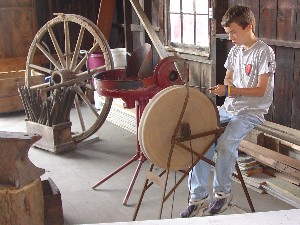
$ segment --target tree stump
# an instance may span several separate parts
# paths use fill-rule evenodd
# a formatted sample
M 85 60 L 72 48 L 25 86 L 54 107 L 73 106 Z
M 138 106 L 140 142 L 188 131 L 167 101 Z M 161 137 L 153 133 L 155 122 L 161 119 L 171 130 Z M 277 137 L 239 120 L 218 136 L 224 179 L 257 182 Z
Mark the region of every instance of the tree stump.
M 19 189 L 14 186 L 0 186 L 0 225 L 44 225 L 44 206 L 43 193 L 41 180 L 42 179 L 38 178 L 29 184 Z

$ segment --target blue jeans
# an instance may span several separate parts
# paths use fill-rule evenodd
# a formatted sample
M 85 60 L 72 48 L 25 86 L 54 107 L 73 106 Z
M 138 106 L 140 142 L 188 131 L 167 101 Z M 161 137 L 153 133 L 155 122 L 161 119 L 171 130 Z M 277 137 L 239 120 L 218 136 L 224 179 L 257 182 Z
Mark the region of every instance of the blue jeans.
M 217 152 L 217 156 L 214 173 L 213 188 L 213 193 L 220 192 L 229 193 L 231 190 L 231 178 L 238 156 L 238 151 L 237 149 L 240 142 L 255 126 L 261 123 L 259 119 L 253 116 L 249 115 L 239 115 L 235 116 L 229 113 L 222 107 L 220 107 L 219 110 L 220 119 L 221 123 L 225 121 L 229 121 L 228 125 L 226 126 L 225 130 L 217 140 L 217 145 L 213 144 L 206 153 L 205 156 L 212 161 L 215 151 Z M 191 199 L 196 200 L 202 199 L 208 195 L 208 191 L 207 189 L 210 172 L 211 165 L 210 165 L 202 160 L 200 160 L 189 173 L 188 181 L 188 185 L 191 195 Z

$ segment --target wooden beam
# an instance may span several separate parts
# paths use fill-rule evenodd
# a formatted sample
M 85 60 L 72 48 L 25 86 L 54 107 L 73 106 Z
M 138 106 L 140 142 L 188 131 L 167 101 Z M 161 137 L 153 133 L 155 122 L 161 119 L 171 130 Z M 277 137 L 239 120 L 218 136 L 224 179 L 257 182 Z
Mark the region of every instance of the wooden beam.
M 97 25 L 103 34 L 107 41 L 109 41 L 110 35 L 113 19 L 116 4 L 116 0 L 101 0 L 100 5 L 98 16 Z
M 131 31 L 135 31 L 140 32 L 144 31 L 144 27 L 140 25 L 135 24 L 131 24 Z M 153 26 L 154 31 L 159 32 L 160 30 L 160 28 L 158 27 Z
M 168 54 L 162 43 L 159 38 L 152 26 L 150 22 L 142 8 L 138 1 L 139 0 L 130 0 L 131 4 L 139 18 L 141 23 L 144 27 L 147 33 L 160 57 L 160 59 L 162 59 L 168 57 Z
M 261 131 L 278 138 L 292 143 L 298 145 L 300 145 L 300 131 L 284 126 L 269 122 L 265 121 L 264 124 L 256 126 L 255 129 Z
M 300 42 L 298 41 L 288 41 L 276 39 L 262 38 L 258 38 L 263 41 L 267 44 L 269 45 L 282 47 L 298 49 L 300 48 Z M 216 34 L 215 36 L 217 39 L 228 40 L 228 34 Z
M 127 0 L 123 0 L 123 4 L 124 18 L 124 23 L 125 41 L 125 47 L 128 53 L 129 52 L 133 52 L 133 44 L 132 33 L 130 27 L 130 26 L 132 23 L 132 8 L 130 2 Z
M 242 140 L 238 148 L 241 151 L 253 157 L 258 161 L 273 168 L 282 172 L 290 175 L 299 179 L 300 177 L 300 162 L 287 156 L 281 154 L 273 151 L 264 147 L 259 146 L 250 142 L 243 140 Z

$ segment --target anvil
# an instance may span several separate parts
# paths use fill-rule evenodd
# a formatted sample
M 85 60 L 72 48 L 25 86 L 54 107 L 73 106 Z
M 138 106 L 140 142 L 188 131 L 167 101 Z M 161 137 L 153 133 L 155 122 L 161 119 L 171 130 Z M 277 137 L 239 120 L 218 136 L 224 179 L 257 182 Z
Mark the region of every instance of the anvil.
M 0 185 L 4 185 L 15 186 L 16 188 L 20 188 L 32 182 L 46 172 L 45 170 L 37 167 L 32 163 L 28 157 L 28 152 L 32 144 L 39 140 L 41 136 L 37 134 L 31 134 L 19 132 L 12 132 L 0 131 Z

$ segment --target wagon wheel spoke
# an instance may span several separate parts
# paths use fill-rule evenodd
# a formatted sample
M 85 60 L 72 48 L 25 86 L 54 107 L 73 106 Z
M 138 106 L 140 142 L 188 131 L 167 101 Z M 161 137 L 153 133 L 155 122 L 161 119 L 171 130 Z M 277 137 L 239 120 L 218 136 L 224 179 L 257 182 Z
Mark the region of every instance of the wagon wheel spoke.
M 51 95 L 55 89 L 60 89 L 70 86 L 77 86 L 76 96 L 70 108 L 71 111 L 69 117 L 72 124 L 71 130 L 74 142 L 79 142 L 87 138 L 96 132 L 104 122 L 110 110 L 112 99 L 103 97 L 104 101 L 99 110 L 94 107 L 94 99 L 92 95 L 94 91 L 92 83 L 94 74 L 98 72 L 113 69 L 113 62 L 110 50 L 107 41 L 97 26 L 87 19 L 78 15 L 61 14 L 49 21 L 38 31 L 29 49 L 26 64 L 26 85 L 33 89 L 39 89 L 43 92 Z M 88 64 L 90 55 L 99 51 L 103 52 L 104 64 L 94 66 L 90 69 Z M 44 78 L 40 84 L 33 81 L 36 77 L 33 71 L 37 71 L 39 75 L 50 77 L 50 83 L 44 83 Z M 40 64 L 35 62 L 41 55 L 44 61 Z M 83 50 L 87 53 L 84 55 L 80 54 Z M 46 44 L 45 47 L 41 43 Z
M 76 95 L 75 98 L 75 105 L 76 111 L 78 116 L 82 131 L 85 131 L 86 130 L 84 122 L 82 113 L 78 97 L 78 95 Z
M 28 67 L 32 69 L 35 69 L 37 71 L 44 72 L 48 74 L 50 74 L 54 71 L 53 70 L 40 66 L 33 64 L 29 64 Z
M 71 56 L 70 47 L 70 36 L 69 32 L 70 32 L 69 28 L 69 24 L 68 21 L 64 21 L 64 26 L 65 42 L 65 47 L 66 63 L 66 68 L 70 68 L 70 60 Z
M 58 70 L 62 69 L 61 65 L 54 59 L 51 55 L 41 44 L 37 43 L 36 44 L 36 45 L 39 49 L 48 59 L 55 67 Z
M 81 27 L 80 30 L 77 41 L 73 56 L 71 63 L 70 69 L 73 71 L 76 65 L 76 64 L 79 54 L 82 42 L 85 29 L 84 27 Z
M 99 115 L 97 110 L 93 104 L 91 104 L 89 100 L 86 96 L 81 89 L 81 88 L 78 87 L 77 94 L 78 92 L 78 94 L 86 104 L 91 110 L 94 114 L 97 118 Z
M 84 65 L 86 65 L 87 59 L 88 59 L 88 55 L 89 55 L 95 52 L 99 47 L 98 43 L 95 43 L 93 46 L 82 59 L 75 68 L 74 71 L 76 73 L 80 70 L 81 70 Z
M 49 27 L 48 30 L 48 32 L 52 41 L 53 45 L 58 56 L 60 62 L 63 67 L 66 68 L 66 62 L 63 56 L 63 54 L 60 47 L 59 46 L 58 42 L 53 31 L 51 27 Z

